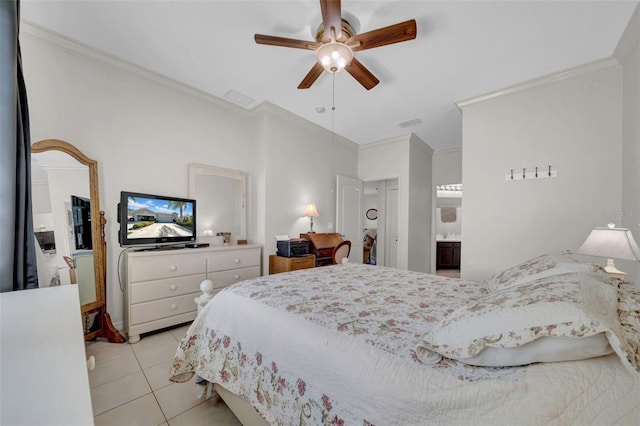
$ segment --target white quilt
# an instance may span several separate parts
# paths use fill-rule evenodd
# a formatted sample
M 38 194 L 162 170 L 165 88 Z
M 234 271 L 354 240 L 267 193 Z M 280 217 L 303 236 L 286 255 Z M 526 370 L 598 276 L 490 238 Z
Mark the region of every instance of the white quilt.
M 415 353 L 415 348 L 425 334 L 445 315 L 467 302 L 488 292 L 483 284 L 388 268 L 349 264 L 324 267 L 262 277 L 237 284 L 216 295 L 200 314 L 180 344 L 171 371 L 172 381 L 185 381 L 195 373 L 207 380 L 218 383 L 249 401 L 267 421 L 273 424 L 361 424 L 365 425 L 490 424 L 637 424 L 640 418 L 640 379 L 625 368 L 615 354 L 586 360 L 503 368 L 472 367 L 443 357 L 434 365 L 425 364 Z

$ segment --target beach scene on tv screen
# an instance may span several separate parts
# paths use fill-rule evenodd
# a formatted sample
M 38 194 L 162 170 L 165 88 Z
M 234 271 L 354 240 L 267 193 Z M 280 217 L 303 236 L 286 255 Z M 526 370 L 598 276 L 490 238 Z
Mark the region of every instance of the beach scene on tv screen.
M 194 224 L 193 217 L 193 203 L 177 200 L 167 200 L 129 196 L 127 206 L 127 239 L 152 238 L 192 237 Z

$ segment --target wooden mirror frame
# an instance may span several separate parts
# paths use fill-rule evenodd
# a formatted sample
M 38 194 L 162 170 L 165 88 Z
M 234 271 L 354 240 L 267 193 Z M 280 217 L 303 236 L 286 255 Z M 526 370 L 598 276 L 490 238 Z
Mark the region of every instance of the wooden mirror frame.
M 95 321 L 100 325 L 97 330 L 84 335 L 85 340 L 91 340 L 97 337 L 104 337 L 113 343 L 124 343 L 125 339 L 114 326 L 106 309 L 106 253 L 105 228 L 106 220 L 104 216 L 104 211 L 100 210 L 98 175 L 98 162 L 88 157 L 72 144 L 61 140 L 53 139 L 47 139 L 31 144 L 31 153 L 39 153 L 49 151 L 61 151 L 72 157 L 81 164 L 88 167 L 90 195 L 91 204 L 90 209 L 93 220 L 91 221 L 92 245 L 94 260 L 94 268 L 96 300 L 81 306 L 81 313 L 83 321 L 90 315 L 96 314 Z

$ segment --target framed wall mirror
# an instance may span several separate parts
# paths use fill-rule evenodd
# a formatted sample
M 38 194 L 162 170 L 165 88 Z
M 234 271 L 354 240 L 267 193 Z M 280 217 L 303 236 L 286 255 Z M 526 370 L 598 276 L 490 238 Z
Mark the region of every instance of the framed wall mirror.
M 203 164 L 189 163 L 189 196 L 197 201 L 198 233 L 199 239 L 215 236 L 219 233 L 230 233 L 232 243 L 240 239 L 246 239 L 247 213 L 246 209 L 247 189 L 247 173 L 240 171 L 204 165 Z
M 73 145 L 61 140 L 49 139 L 34 143 L 31 147 L 32 153 L 32 197 L 38 273 L 40 287 L 70 284 L 78 286 L 85 340 L 91 340 L 97 337 L 105 337 L 111 342 L 123 343 L 125 339 L 113 325 L 106 308 L 106 243 L 104 233 L 105 219 L 100 207 L 97 161 L 86 156 Z

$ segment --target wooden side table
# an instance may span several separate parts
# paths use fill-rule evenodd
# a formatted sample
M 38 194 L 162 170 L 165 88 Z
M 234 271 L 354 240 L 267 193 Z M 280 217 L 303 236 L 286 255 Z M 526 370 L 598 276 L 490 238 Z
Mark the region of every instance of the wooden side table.
M 315 267 L 315 255 L 309 255 L 297 257 L 285 257 L 274 255 L 269 255 L 269 274 L 273 274 Z

